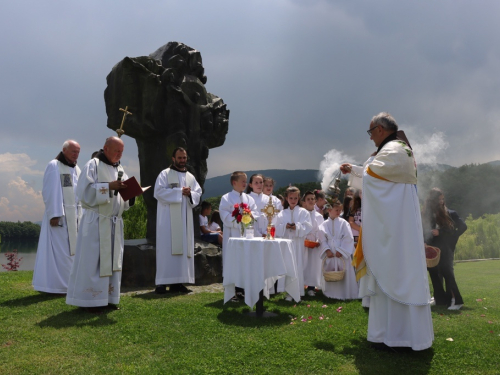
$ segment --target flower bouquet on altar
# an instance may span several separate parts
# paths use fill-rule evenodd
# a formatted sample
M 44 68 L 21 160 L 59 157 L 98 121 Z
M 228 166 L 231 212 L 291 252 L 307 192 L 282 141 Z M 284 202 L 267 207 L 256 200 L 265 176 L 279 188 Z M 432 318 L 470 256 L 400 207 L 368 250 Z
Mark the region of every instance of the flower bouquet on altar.
M 241 225 L 241 235 L 243 236 L 246 228 L 247 228 L 253 223 L 253 219 L 250 208 L 249 208 L 248 204 L 244 203 L 239 203 L 241 204 L 236 204 L 234 205 L 234 209 L 232 213 L 232 217 L 236 218 L 232 221 L 235 221 Z

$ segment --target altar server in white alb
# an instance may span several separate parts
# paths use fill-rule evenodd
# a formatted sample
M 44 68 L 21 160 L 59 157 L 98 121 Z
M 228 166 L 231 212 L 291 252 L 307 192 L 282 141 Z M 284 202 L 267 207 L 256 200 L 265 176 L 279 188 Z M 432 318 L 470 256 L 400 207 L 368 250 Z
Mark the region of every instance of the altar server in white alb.
M 357 267 L 357 276 L 366 273 L 364 286 L 360 283 L 360 298 L 370 294 L 370 305 L 368 327 L 368 341 L 376 343 L 375 348 L 384 350 L 388 347 L 410 347 L 414 350 L 423 350 L 431 347 L 434 337 L 430 306 L 430 297 L 426 266 L 421 217 L 416 185 L 417 181 L 416 165 L 413 152 L 403 132 L 398 131 L 398 125 L 390 114 L 383 112 L 373 117 L 368 129 L 368 133 L 378 149 L 365 163 L 363 167 L 357 167 L 346 163 L 341 166 L 341 170 L 345 173 L 351 172 L 351 186 L 363 189 L 363 201 L 361 234 L 354 256 L 354 261 Z M 367 267 L 360 267 L 364 262 Z
M 120 163 L 124 147 L 123 141 L 116 137 L 108 137 L 102 150 L 83 167 L 77 186 L 77 195 L 84 209 L 79 230 L 75 258 L 70 277 L 66 302 L 70 305 L 91 308 L 118 304 L 120 299 L 121 276 L 124 242 L 122 213 L 134 203 L 134 199 L 125 202 L 117 191 L 126 187 L 123 181 L 129 179 Z
M 358 287 L 354 270 L 351 264 L 351 256 L 354 250 L 354 239 L 348 222 L 340 217 L 343 208 L 342 203 L 338 200 L 327 200 L 325 207 L 330 217 L 320 225 L 319 229 L 323 235 L 320 236 L 321 248 L 322 269 L 329 271 L 345 270 L 344 279 L 332 282 L 325 281 L 324 276 L 321 277 L 323 294 L 328 297 L 341 300 L 358 299 Z
M 294 256 L 297 266 L 297 270 L 299 282 L 300 295 L 304 296 L 304 252 L 309 251 L 305 248 L 304 241 L 312 229 L 312 224 L 310 215 L 308 211 L 298 205 L 300 198 L 300 191 L 295 185 L 287 188 L 285 195 L 285 209 L 278 214 L 276 222 L 276 237 L 280 238 L 291 239 L 293 242 L 294 252 Z M 284 292 L 284 278 L 278 279 L 278 292 Z M 292 301 L 292 297 L 288 295 L 284 298 L 288 301 Z
M 320 240 L 322 239 L 323 235 L 319 229 L 324 220 L 323 216 L 315 210 L 316 200 L 315 194 L 311 191 L 307 191 L 302 198 L 303 206 L 309 213 L 311 221 L 312 227 L 311 231 L 307 235 L 305 241 L 305 250 L 303 254 L 304 280 L 304 284 L 307 285 L 307 294 L 312 297 L 315 296 L 315 288 L 321 288 L 321 256 Z
M 44 174 L 42 194 L 45 206 L 45 211 L 40 234 L 32 283 L 35 290 L 49 293 L 66 294 L 68 282 L 76 247 L 78 223 L 81 217 L 81 207 L 76 196 L 76 188 L 81 169 L 76 165 L 80 150 L 80 146 L 75 140 L 66 140 L 63 145 L 61 152 L 47 166 Z
M 241 223 L 238 223 L 232 215 L 236 205 L 240 205 L 242 203 L 248 204 L 249 209 L 251 210 L 254 221 L 258 220 L 262 214 L 258 210 L 254 200 L 252 197 L 244 192 L 247 185 L 247 175 L 241 171 L 236 171 L 231 174 L 230 180 L 233 190 L 230 192 L 222 196 L 219 208 L 220 216 L 223 223 L 223 255 L 227 248 L 227 243 L 231 237 L 243 237 Z
M 267 216 L 264 215 L 262 210 L 269 202 L 269 196 L 263 193 L 263 184 L 264 176 L 261 174 L 254 174 L 250 177 L 246 191 L 246 194 L 248 194 L 254 199 L 259 216 L 254 222 L 254 226 L 255 236 L 265 236 L 267 233 L 267 229 L 268 221 Z
M 186 168 L 188 156 L 186 150 L 179 147 L 174 150 L 172 158 L 173 164 L 159 174 L 155 185 L 154 196 L 158 201 L 157 207 L 156 250 L 156 293 L 161 294 L 166 293 L 166 286 L 169 285 L 169 291 L 185 293 L 190 292 L 182 283 L 195 284 L 194 257 L 194 240 L 193 217 L 192 209 L 198 205 L 203 191 L 195 178 Z

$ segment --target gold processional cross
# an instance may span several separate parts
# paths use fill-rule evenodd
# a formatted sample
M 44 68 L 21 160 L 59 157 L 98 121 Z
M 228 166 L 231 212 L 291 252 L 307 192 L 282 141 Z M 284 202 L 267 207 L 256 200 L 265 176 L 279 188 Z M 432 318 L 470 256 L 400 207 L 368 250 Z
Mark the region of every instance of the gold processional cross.
M 272 202 L 272 198 L 273 197 L 269 196 L 269 201 L 266 206 L 262 209 L 261 210 L 267 218 L 268 222 L 267 229 L 267 234 L 265 238 L 266 239 L 274 239 L 274 234 L 275 233 L 271 234 L 272 224 L 271 224 L 273 217 L 277 215 L 280 211 L 281 210 L 276 209 Z
M 132 113 L 128 111 L 128 106 L 126 106 L 125 109 L 119 108 L 119 110 L 124 112 L 120 128 L 116 130 L 116 134 L 117 132 L 119 139 L 125 132 L 124 130 L 123 132 L 123 127 L 125 119 L 127 115 L 132 115 Z

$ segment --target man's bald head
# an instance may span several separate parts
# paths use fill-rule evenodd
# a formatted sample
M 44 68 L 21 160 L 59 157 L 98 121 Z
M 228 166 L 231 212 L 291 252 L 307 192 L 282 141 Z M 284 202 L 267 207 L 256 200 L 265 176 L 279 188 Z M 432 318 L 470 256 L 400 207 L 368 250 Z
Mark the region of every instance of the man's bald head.
M 62 152 L 66 160 L 71 164 L 75 164 L 77 161 L 80 151 L 80 146 L 76 141 L 72 140 L 66 140 L 63 144 L 62 148 Z
M 107 138 L 103 147 L 104 154 L 109 161 L 114 164 L 120 161 L 124 148 L 124 143 L 120 138 L 112 136 Z

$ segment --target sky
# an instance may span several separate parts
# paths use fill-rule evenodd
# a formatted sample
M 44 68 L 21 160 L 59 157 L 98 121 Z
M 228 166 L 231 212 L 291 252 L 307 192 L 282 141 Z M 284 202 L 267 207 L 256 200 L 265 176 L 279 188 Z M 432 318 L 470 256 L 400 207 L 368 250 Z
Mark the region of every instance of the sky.
M 211 149 L 208 161 L 208 178 L 226 174 L 236 170 L 291 169 L 318 169 L 334 156 L 350 159 L 341 161 L 362 163 L 375 149 L 366 132 L 373 116 L 382 111 L 390 112 L 418 149 L 415 153 L 418 162 L 431 161 L 456 166 L 500 160 L 500 108 L 497 103 L 500 90 L 500 2 L 486 0 L 478 2 L 456 0 L 422 1 L 381 0 L 375 1 L 278 0 L 218 1 L 102 1 L 0 0 L 0 49 L 2 53 L 0 64 L 0 221 L 40 221 L 43 216 L 42 181 L 46 164 L 57 155 L 66 138 L 76 139 L 82 147 L 78 165 L 83 166 L 113 132 L 108 128 L 103 95 L 107 76 L 114 65 L 126 57 L 146 56 L 170 41 L 181 42 L 201 52 L 207 78 L 207 90 L 223 99 L 230 111 L 229 130 L 223 147 Z M 140 177 L 136 141 L 124 135 L 125 149 L 122 162 L 129 176 Z

